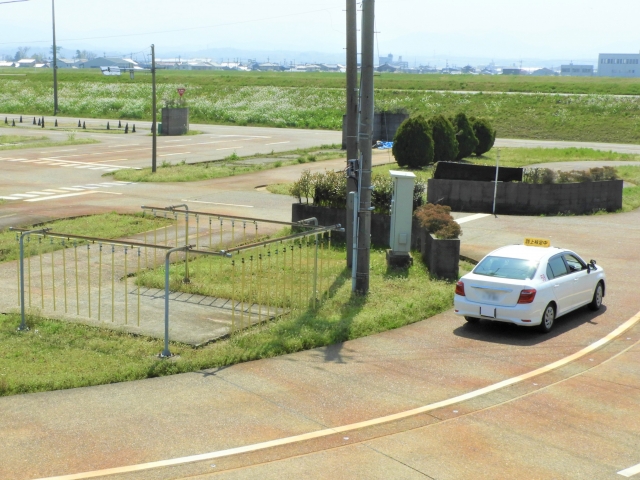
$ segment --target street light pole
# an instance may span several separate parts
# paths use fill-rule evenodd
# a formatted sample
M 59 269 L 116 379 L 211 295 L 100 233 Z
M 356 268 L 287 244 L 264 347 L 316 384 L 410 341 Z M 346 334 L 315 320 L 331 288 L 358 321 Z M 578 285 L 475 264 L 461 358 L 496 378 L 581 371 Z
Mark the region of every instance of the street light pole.
M 152 173 L 156 173 L 157 141 L 157 116 L 156 93 L 156 72 L 155 53 L 155 49 L 154 45 L 151 45 L 152 61 L 151 71 L 152 73 Z
M 52 0 L 52 17 L 53 39 L 53 78 L 54 86 L 53 84 L 54 92 L 54 116 L 58 114 L 58 96 L 57 73 L 57 48 L 56 43 L 55 20 L 55 0 Z
M 358 108 L 357 85 L 357 25 L 356 0 L 346 0 L 346 25 L 347 29 L 346 48 L 346 126 L 345 130 L 346 136 L 346 145 L 347 161 L 357 159 L 358 155 L 357 135 L 358 133 Z M 356 228 L 353 224 L 353 208 L 349 201 L 347 204 L 346 238 L 349 239 L 353 238 L 353 229 Z M 357 180 L 356 175 L 351 175 L 347 177 L 347 197 L 358 189 Z M 347 266 L 352 268 L 352 259 L 353 255 L 352 250 L 347 248 Z

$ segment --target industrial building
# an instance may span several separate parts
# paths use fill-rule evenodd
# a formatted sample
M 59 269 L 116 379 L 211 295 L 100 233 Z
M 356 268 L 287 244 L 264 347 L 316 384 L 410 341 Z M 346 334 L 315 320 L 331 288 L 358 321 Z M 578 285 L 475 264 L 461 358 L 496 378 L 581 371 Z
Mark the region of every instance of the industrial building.
M 561 76 L 594 76 L 594 65 L 574 65 L 572 62 L 568 65 L 561 65 L 561 69 L 560 72 Z
M 640 77 L 640 54 L 600 54 L 598 64 L 598 76 L 605 77 Z

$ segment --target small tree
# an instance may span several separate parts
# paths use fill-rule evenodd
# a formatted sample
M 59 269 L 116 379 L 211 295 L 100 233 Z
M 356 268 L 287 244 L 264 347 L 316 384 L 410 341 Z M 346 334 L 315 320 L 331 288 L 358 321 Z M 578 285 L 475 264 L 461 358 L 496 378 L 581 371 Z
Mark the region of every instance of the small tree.
M 434 162 L 455 160 L 458 155 L 458 143 L 456 139 L 456 132 L 450 121 L 441 115 L 433 116 L 429 121 L 429 124 L 431 128 L 433 141 L 434 141 Z
M 456 158 L 458 160 L 471 156 L 475 151 L 478 146 L 479 142 L 474 132 L 472 125 L 467 117 L 464 113 L 458 113 L 451 121 L 456 131 L 456 140 L 457 138 L 459 152 Z
M 496 134 L 496 130 L 494 129 L 489 121 L 483 118 L 470 118 L 474 133 L 478 140 L 478 145 L 474 151 L 475 155 L 479 156 L 491 150 L 495 142 Z
M 403 122 L 398 129 L 394 138 L 392 152 L 399 166 L 415 169 L 424 167 L 434 162 L 434 142 L 430 132 L 429 125 L 423 116 L 419 115 L 408 119 Z

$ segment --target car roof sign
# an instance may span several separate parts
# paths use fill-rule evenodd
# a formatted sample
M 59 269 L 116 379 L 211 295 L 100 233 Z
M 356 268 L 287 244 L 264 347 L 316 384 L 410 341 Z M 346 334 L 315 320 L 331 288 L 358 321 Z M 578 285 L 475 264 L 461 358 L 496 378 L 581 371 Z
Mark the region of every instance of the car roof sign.
M 550 240 L 546 239 L 536 238 L 525 238 L 524 243 L 525 246 L 531 246 L 547 248 L 551 246 L 551 244 Z

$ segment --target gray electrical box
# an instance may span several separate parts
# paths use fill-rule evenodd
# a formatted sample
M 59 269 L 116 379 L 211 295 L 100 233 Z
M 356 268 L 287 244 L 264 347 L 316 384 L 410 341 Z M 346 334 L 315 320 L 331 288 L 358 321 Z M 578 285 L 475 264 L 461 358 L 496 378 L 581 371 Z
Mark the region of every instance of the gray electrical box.
M 413 209 L 413 194 L 416 175 L 410 172 L 398 171 L 391 170 L 390 173 L 393 183 L 393 194 L 391 204 L 390 250 L 388 256 L 405 258 L 410 257 Z

